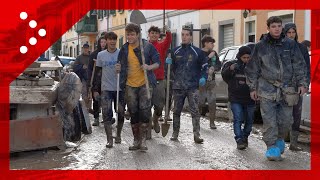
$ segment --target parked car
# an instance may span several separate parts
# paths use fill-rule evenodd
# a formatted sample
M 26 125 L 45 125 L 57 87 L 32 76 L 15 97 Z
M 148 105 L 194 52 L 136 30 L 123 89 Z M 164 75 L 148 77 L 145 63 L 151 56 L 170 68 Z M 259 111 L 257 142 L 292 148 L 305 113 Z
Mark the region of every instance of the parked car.
M 223 81 L 221 73 L 222 67 L 221 69 L 221 70 L 217 72 L 215 77 L 216 79 L 216 98 L 217 106 L 228 107 L 229 115 L 229 119 L 231 120 L 233 119 L 232 114 L 230 108 L 228 104 L 228 85 Z M 243 45 L 239 45 L 241 46 L 233 46 L 222 49 L 219 54 L 219 59 L 221 62 L 222 66 L 223 67 L 226 62 L 237 59 L 236 56 L 238 52 L 240 47 L 243 46 Z M 255 121 L 256 123 L 260 123 L 263 121 L 262 120 L 259 103 L 257 105 L 255 113 Z M 206 106 L 200 111 L 202 115 L 205 115 L 208 111 L 208 107 Z M 255 43 L 250 42 L 245 44 L 244 45 L 249 46 L 252 50 L 253 51 L 255 44 Z
M 69 64 L 73 61 L 75 61 L 75 58 L 74 57 L 62 56 L 54 56 L 56 57 L 52 57 L 51 60 L 56 60 L 60 61 L 60 63 L 64 66 L 68 65 Z

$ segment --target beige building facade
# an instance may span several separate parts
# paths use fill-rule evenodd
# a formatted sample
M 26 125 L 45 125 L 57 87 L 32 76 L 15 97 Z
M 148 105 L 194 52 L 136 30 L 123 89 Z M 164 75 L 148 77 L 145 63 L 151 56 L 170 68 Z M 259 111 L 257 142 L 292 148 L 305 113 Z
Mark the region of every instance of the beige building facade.
M 215 47 L 216 50 L 219 51 L 226 47 L 244 44 L 250 42 L 258 42 L 262 34 L 267 33 L 267 28 L 266 21 L 269 17 L 274 16 L 278 16 L 282 18 L 284 24 L 291 22 L 296 23 L 299 40 L 300 41 L 307 39 L 310 40 L 310 19 L 309 15 L 308 10 L 200 10 L 200 17 L 199 21 L 201 26 L 210 26 L 210 31 L 209 29 L 210 34 L 216 40 Z

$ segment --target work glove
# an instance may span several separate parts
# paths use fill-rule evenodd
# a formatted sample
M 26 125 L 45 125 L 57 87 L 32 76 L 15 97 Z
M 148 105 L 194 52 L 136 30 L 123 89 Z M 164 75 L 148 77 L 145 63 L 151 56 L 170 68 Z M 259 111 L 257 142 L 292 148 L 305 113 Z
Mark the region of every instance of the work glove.
M 200 77 L 199 84 L 200 86 L 204 86 L 206 84 L 206 80 L 203 76 L 201 79 Z
M 166 64 L 172 64 L 172 58 L 168 57 L 166 59 Z

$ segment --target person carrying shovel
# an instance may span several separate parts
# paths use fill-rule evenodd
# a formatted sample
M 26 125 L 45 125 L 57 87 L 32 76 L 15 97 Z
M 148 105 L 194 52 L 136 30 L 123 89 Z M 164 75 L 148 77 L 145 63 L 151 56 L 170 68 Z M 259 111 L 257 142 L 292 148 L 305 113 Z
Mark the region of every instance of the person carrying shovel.
M 153 127 L 156 133 L 160 133 L 160 128 L 158 120 L 160 116 L 161 117 L 163 109 L 165 102 L 165 90 L 166 84 L 164 78 L 165 78 L 164 71 L 164 67 L 166 55 L 167 50 L 168 50 L 171 43 L 172 37 L 170 30 L 167 25 L 164 28 L 166 32 L 166 37 L 164 41 L 160 42 L 159 41 L 160 34 L 160 30 L 159 28 L 155 26 L 151 26 L 148 31 L 149 42 L 153 45 L 154 45 L 158 52 L 159 52 L 161 63 L 159 68 L 155 70 L 154 71 L 156 77 L 157 83 L 154 89 L 153 88 L 152 100 L 152 104 L 154 107 L 154 112 L 152 117 L 152 123 L 151 120 L 150 122 L 147 135 L 147 139 L 151 139 L 151 126 L 153 121 Z
M 159 54 L 153 45 L 145 41 L 142 44 L 140 26 L 134 23 L 130 23 L 126 26 L 125 30 L 128 42 L 124 44 L 120 50 L 118 58 L 118 62 L 116 65 L 116 70 L 120 75 L 120 88 L 126 92 L 126 101 L 131 118 L 130 120 L 134 138 L 133 145 L 129 147 L 129 150 L 147 150 L 146 141 L 146 132 L 151 116 L 151 99 L 150 94 L 152 94 L 152 89 L 156 84 L 156 79 L 153 70 L 159 67 L 160 61 Z M 148 82 L 151 84 L 150 88 L 148 89 L 149 85 Z
M 105 37 L 107 45 L 107 49 L 98 53 L 97 59 L 96 66 L 102 68 L 102 73 L 101 80 L 97 79 L 94 88 L 95 89 L 94 94 L 94 99 L 98 98 L 99 94 L 99 87 L 101 87 L 101 102 L 103 118 L 105 131 L 107 136 L 107 143 L 106 147 L 109 148 L 113 147 L 112 126 L 112 102 L 115 103 L 117 102 L 116 106 L 118 107 L 117 118 L 118 116 L 117 125 L 117 135 L 115 138 L 115 143 L 121 143 L 121 133 L 124 121 L 124 92 L 120 90 L 117 86 L 117 81 L 119 81 L 117 77 L 117 72 L 116 74 L 115 66 L 117 63 L 119 52 L 120 50 L 116 48 L 117 36 L 114 32 L 109 32 L 105 34 Z

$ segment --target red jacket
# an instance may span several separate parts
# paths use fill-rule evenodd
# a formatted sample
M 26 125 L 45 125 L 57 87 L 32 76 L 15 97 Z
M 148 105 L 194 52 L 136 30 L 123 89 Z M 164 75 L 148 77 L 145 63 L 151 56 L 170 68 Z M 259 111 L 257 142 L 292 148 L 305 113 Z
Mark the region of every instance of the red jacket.
M 160 63 L 161 61 L 159 68 L 155 69 L 154 72 L 155 75 L 157 80 L 163 80 L 165 76 L 164 75 L 164 67 L 167 51 L 169 48 L 172 40 L 172 36 L 171 32 L 166 32 L 166 37 L 163 42 L 159 42 L 157 41 L 153 42 L 149 42 L 153 44 L 159 53 L 160 57 Z

